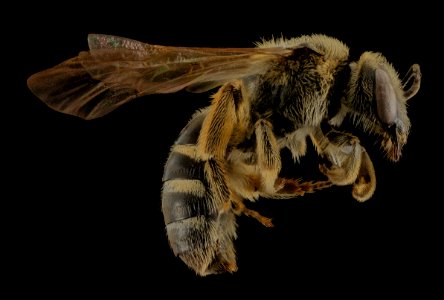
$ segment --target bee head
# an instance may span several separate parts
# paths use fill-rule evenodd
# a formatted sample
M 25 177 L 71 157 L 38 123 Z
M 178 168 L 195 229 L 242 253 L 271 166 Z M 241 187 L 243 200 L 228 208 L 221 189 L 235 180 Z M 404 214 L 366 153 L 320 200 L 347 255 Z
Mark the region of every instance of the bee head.
M 402 147 L 406 144 L 410 128 L 410 121 L 407 115 L 407 101 L 419 91 L 421 75 L 419 65 L 413 64 L 402 82 L 393 67 L 380 53 L 366 52 L 361 55 L 359 61 L 350 63 L 350 78 L 346 92 L 341 101 L 341 109 L 330 121 L 331 125 L 339 126 L 347 115 L 355 126 L 360 128 L 365 132 L 374 135 L 377 139 L 386 155 L 391 161 L 398 161 L 401 155 Z

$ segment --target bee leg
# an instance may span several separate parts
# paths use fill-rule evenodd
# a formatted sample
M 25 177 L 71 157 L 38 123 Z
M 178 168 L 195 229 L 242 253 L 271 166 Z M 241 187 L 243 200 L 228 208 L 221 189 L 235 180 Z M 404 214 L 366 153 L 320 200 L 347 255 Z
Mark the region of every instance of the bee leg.
M 278 178 L 276 181 L 277 190 L 273 198 L 289 198 L 297 196 L 302 196 L 306 193 L 311 193 L 321 189 L 327 188 L 332 186 L 332 182 L 328 180 L 322 181 L 301 181 L 300 179 L 296 179 Z
M 204 166 L 205 182 L 207 186 L 207 200 L 210 204 L 211 210 L 207 217 L 198 219 L 203 220 L 202 227 L 205 231 L 205 238 L 200 240 L 200 244 L 194 246 L 187 255 L 193 263 L 199 257 L 199 264 L 192 267 L 198 270 L 199 274 L 203 275 L 228 272 L 233 272 L 237 270 L 235 251 L 233 241 L 236 236 L 236 224 L 235 215 L 231 207 L 231 191 L 228 185 L 225 159 L 227 147 L 237 122 L 235 102 L 241 100 L 241 95 L 237 83 L 228 83 L 219 89 L 213 98 L 212 103 L 204 120 L 196 143 L 196 157 Z
M 248 209 L 242 201 L 242 199 L 238 199 L 238 200 L 234 199 L 233 202 L 233 209 L 235 213 L 239 215 L 242 214 L 255 219 L 265 226 L 268 227 L 273 227 L 272 219 L 261 215 L 260 213 L 254 210 Z
M 368 200 L 373 194 L 376 188 L 376 177 L 374 167 L 369 155 L 363 147 L 361 163 L 357 178 L 353 184 L 352 194 L 355 199 L 361 202 Z
M 272 130 L 272 126 L 267 120 L 259 120 L 256 124 L 255 128 L 256 142 L 256 148 L 257 162 L 260 172 L 261 180 L 259 190 L 264 193 L 269 194 L 275 193 L 275 182 L 281 169 L 281 165 L 280 150 Z
M 271 219 L 263 216 L 259 213 L 246 207 L 243 202 L 245 198 L 253 201 L 259 197 L 260 191 L 267 191 L 270 193 L 274 192 L 274 182 L 281 167 L 279 151 L 276 140 L 272 132 L 270 122 L 263 120 L 259 120 L 255 126 L 256 142 L 256 151 L 248 155 L 236 150 L 229 154 L 231 158 L 227 167 L 230 174 L 230 184 L 232 188 L 231 199 L 231 207 L 236 215 L 242 214 L 257 220 L 266 227 L 273 227 Z M 253 155 L 255 164 L 246 163 L 246 161 L 250 161 Z
M 329 132 L 324 136 L 320 129 L 311 137 L 318 151 L 321 155 L 327 158 L 331 165 L 321 164 L 319 167 L 321 172 L 326 175 L 331 182 L 336 185 L 353 185 L 353 189 L 352 194 L 355 199 L 362 202 L 370 198 L 375 191 L 376 183 L 376 178 L 373 164 L 369 156 L 364 147 L 362 147 L 358 138 L 350 134 L 333 130 Z
M 213 97 L 213 100 L 201 128 L 197 142 L 197 154 L 200 160 L 205 162 L 204 172 L 212 193 L 211 199 L 215 208 L 222 211 L 230 201 L 231 193 L 227 182 L 227 173 L 225 159 L 227 147 L 233 132 L 234 127 L 238 120 L 236 118 L 236 101 L 240 101 L 241 97 L 239 83 L 226 83 Z
M 238 121 L 236 117 L 236 102 L 241 101 L 241 95 L 240 88 L 238 83 L 228 83 L 219 89 L 219 91 L 213 96 L 213 100 L 203 124 L 198 138 L 197 147 L 198 152 L 202 157 L 202 159 L 214 158 L 222 161 L 225 157 L 228 144 L 233 133 L 234 126 Z
M 270 198 L 290 198 L 303 195 L 308 192 L 312 192 L 316 190 L 331 186 L 331 182 L 327 181 L 309 182 L 303 182 L 297 179 L 289 179 L 278 177 L 281 168 L 280 149 L 272 130 L 271 124 L 267 121 L 263 120 L 259 120 L 256 125 L 256 131 L 255 129 L 257 143 L 256 150 L 258 165 L 261 172 L 262 181 L 260 188 L 261 195 Z

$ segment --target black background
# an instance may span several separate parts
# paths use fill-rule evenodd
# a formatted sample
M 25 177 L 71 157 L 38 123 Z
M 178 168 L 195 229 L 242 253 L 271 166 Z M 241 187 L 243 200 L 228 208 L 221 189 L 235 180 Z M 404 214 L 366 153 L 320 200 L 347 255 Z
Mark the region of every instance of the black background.
M 440 270 L 438 243 L 442 237 L 440 212 L 437 205 L 442 197 L 439 192 L 441 119 L 440 110 L 442 80 L 439 76 L 440 55 L 433 33 L 439 22 L 433 7 L 406 7 L 406 11 L 390 9 L 379 3 L 369 3 L 362 8 L 342 4 L 310 5 L 275 3 L 247 5 L 226 2 L 198 4 L 155 4 L 125 1 L 125 3 L 91 4 L 76 2 L 47 5 L 40 3 L 22 7 L 13 13 L 14 21 L 3 25 L 8 34 L 3 38 L 5 86 L 1 89 L 7 92 L 1 112 L 5 156 L 4 202 L 13 206 L 5 210 L 7 248 L 13 251 L 5 259 L 13 265 L 7 272 L 15 293 L 64 297 L 70 295 L 110 296 L 120 294 L 129 299 L 134 292 L 148 298 L 160 290 L 165 296 L 178 292 L 182 297 L 203 294 L 207 299 L 224 291 L 296 295 L 322 293 L 358 296 L 372 294 L 410 292 L 426 293 L 437 287 L 432 273 Z M 195 110 L 209 104 L 209 94 L 189 94 L 182 92 L 166 95 L 155 95 L 135 100 L 99 120 L 87 121 L 53 111 L 28 91 L 25 80 L 34 73 L 52 66 L 87 49 L 87 33 L 101 33 L 122 36 L 154 44 L 180 46 L 247 47 L 264 37 L 322 33 L 336 37 L 346 43 L 356 56 L 367 50 L 382 52 L 402 75 L 414 63 L 420 63 L 423 74 L 422 89 L 409 103 L 412 131 L 401 160 L 396 164 L 386 161 L 377 146 L 366 145 L 375 165 L 378 183 L 374 197 L 365 203 L 357 203 L 351 196 L 349 187 L 336 187 L 295 199 L 282 201 L 262 200 L 249 206 L 274 219 L 275 227 L 270 229 L 247 217 L 239 217 L 237 248 L 239 272 L 199 278 L 169 250 L 160 207 L 161 177 L 170 146 Z M 309 157 L 301 162 L 307 174 L 315 174 L 316 166 Z

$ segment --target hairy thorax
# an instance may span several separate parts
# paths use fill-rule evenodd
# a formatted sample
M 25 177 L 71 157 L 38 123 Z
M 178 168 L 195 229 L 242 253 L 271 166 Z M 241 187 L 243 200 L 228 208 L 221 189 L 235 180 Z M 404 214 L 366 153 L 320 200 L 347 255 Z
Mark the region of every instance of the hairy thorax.
M 282 60 L 274 65 L 263 75 L 257 77 L 255 83 L 255 91 L 251 94 L 252 110 L 253 114 L 252 119 L 265 119 L 270 121 L 274 127 L 274 131 L 277 136 L 283 136 L 294 131 L 306 126 L 318 126 L 327 115 L 328 103 L 326 98 L 333 81 L 332 71 L 324 66 L 325 62 L 323 57 L 307 48 L 295 49 L 293 56 L 282 58 Z

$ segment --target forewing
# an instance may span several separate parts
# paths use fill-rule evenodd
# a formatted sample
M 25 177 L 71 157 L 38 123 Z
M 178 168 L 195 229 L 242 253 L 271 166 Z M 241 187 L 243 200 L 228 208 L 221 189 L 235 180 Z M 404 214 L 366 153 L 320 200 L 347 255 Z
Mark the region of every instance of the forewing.
M 35 74 L 28 79 L 28 86 L 35 95 L 55 110 L 88 119 L 92 119 L 105 115 L 121 105 L 137 97 L 157 93 L 171 93 L 186 88 L 200 92 L 221 85 L 225 82 L 264 72 L 272 62 L 290 51 L 280 48 L 199 48 L 173 47 L 152 45 L 124 38 L 104 35 L 90 35 L 88 39 L 90 51 L 81 52 L 78 56 L 68 60 L 54 67 Z

